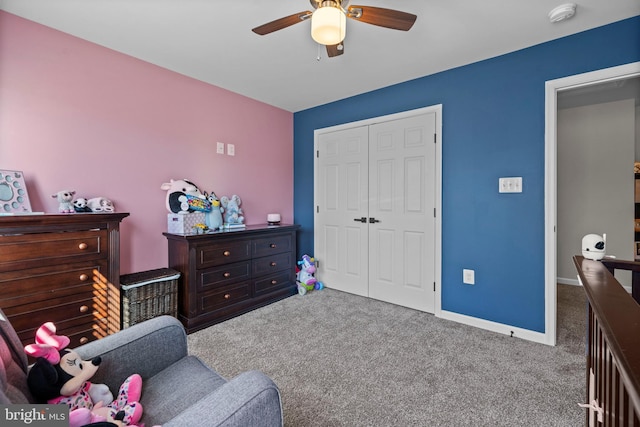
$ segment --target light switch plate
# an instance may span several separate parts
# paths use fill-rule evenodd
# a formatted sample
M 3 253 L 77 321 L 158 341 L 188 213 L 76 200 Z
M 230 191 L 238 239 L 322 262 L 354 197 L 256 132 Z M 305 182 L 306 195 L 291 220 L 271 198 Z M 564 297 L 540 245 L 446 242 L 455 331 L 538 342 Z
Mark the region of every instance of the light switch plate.
M 500 177 L 499 180 L 499 193 L 522 193 L 522 177 Z
M 225 147 L 223 142 L 219 142 L 215 143 L 217 144 L 216 150 L 217 154 L 224 154 L 225 150 Z
M 234 144 L 227 144 L 227 154 L 230 156 L 234 156 L 235 154 L 235 148 Z

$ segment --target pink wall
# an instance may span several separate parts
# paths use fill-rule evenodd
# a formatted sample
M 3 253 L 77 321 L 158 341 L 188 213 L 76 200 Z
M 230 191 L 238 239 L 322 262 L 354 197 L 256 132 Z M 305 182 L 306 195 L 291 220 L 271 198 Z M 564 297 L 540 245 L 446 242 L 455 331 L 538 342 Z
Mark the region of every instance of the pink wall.
M 247 224 L 265 223 L 267 213 L 280 212 L 284 223 L 293 222 L 293 114 L 208 84 L 184 76 L 0 11 L 0 168 L 24 171 L 33 211 L 57 212 L 57 202 L 50 196 L 61 189 L 75 189 L 78 197 L 107 197 L 113 201 L 117 211 L 132 213 L 123 223 L 121 230 L 121 252 L 122 274 L 167 266 L 166 240 L 162 234 L 166 229 L 165 193 L 159 186 L 170 179 L 189 178 L 204 191 L 214 191 L 218 196 L 240 194 Z M 235 157 L 216 154 L 216 141 L 235 144 Z

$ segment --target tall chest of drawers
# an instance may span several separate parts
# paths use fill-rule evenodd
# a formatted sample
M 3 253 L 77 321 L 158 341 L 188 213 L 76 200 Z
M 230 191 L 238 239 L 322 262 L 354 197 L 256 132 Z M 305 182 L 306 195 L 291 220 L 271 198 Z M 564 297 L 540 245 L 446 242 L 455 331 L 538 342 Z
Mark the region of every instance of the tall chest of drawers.
M 66 214 L 0 216 L 0 305 L 25 345 L 33 342 L 37 328 L 47 321 L 53 321 L 59 333 L 70 337 L 72 347 L 100 338 L 117 331 L 120 327 L 119 276 L 119 224 L 129 213 L 80 213 Z
M 181 272 L 179 291 L 179 318 L 189 333 L 228 319 L 297 293 L 295 278 L 297 225 L 265 226 L 254 225 L 240 230 L 221 231 L 199 235 L 185 235 L 164 233 L 168 241 L 169 267 Z

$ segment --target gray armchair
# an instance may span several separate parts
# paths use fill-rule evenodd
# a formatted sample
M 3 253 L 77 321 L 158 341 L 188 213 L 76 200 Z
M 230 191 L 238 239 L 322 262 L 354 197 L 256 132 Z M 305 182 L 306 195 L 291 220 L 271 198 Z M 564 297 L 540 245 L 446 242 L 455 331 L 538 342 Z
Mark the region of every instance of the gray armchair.
M 258 371 L 245 372 L 228 381 L 201 362 L 198 358 L 188 355 L 186 335 L 180 322 L 169 316 L 162 316 L 141 323 L 99 340 L 88 343 L 75 349 L 85 361 L 99 355 L 104 359 L 92 382 L 107 384 L 114 393 L 126 377 L 133 373 L 139 373 L 143 379 L 141 402 L 144 408 L 143 422 L 148 426 L 282 426 L 283 422 L 281 403 L 279 390 L 270 378 Z M 0 404 L 17 403 L 34 403 L 26 384 L 27 360 L 15 332 L 0 309 Z

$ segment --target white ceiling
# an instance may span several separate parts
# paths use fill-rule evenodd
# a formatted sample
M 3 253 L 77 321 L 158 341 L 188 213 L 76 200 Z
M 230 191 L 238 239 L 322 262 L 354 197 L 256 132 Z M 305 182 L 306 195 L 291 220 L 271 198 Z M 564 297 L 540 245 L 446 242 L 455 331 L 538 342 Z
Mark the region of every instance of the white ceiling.
M 310 22 L 306 21 L 265 36 L 254 35 L 252 28 L 281 17 L 312 9 L 308 0 L 0 0 L 0 9 L 174 71 L 293 112 L 513 51 L 640 14 L 640 0 L 579 0 L 576 15 L 570 20 L 553 24 L 548 19 L 548 12 L 565 1 L 557 0 L 352 0 L 351 4 L 397 9 L 418 15 L 416 23 L 408 33 L 348 20 L 344 55 L 330 59 L 310 38 Z

